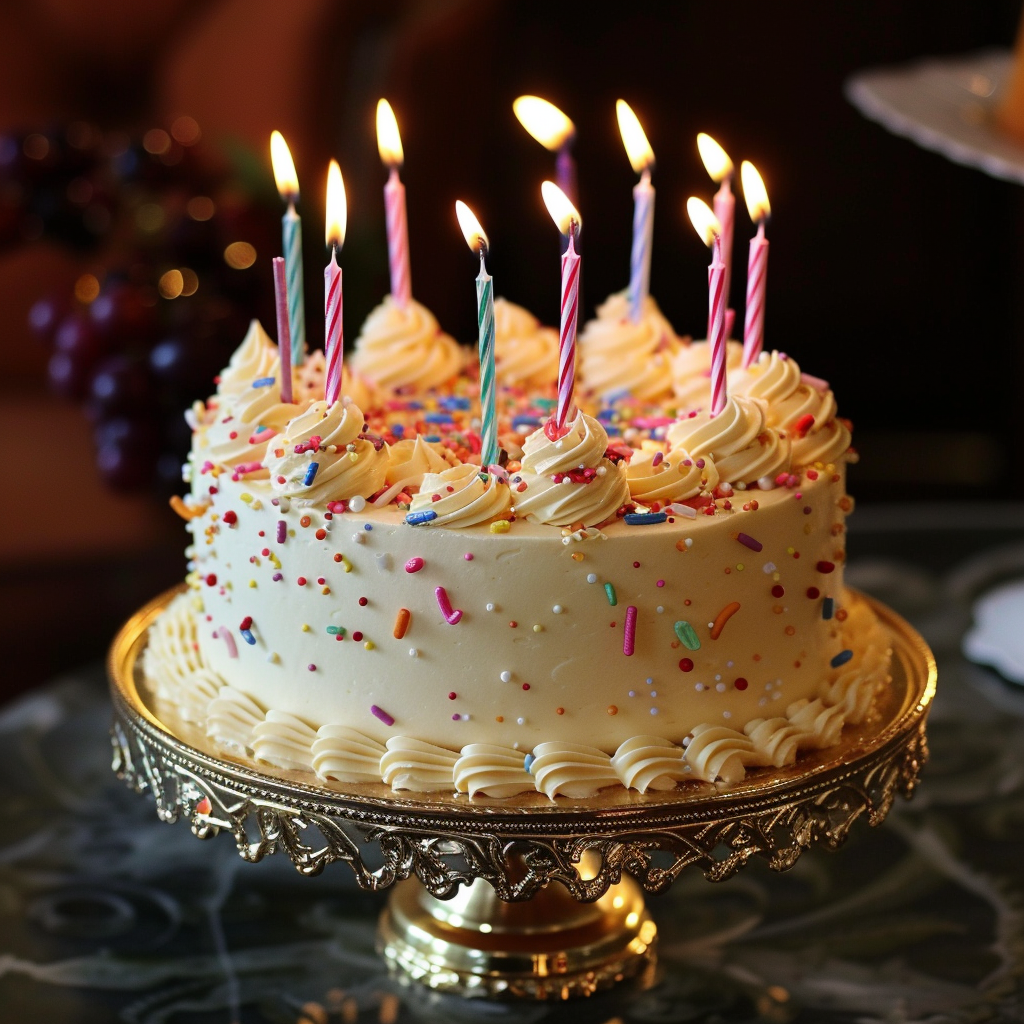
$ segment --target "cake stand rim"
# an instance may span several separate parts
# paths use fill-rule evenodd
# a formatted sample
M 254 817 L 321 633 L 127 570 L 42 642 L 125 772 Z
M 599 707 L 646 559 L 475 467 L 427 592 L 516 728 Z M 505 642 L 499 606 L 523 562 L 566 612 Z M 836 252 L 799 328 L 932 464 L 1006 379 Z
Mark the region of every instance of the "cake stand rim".
M 526 803 L 515 798 L 483 802 L 460 796 L 367 794 L 324 785 L 310 773 L 280 772 L 193 746 L 174 734 L 144 699 L 135 682 L 135 665 L 144 647 L 147 628 L 171 599 L 186 588 L 182 583 L 150 599 L 125 622 L 110 647 L 107 663 L 115 714 L 115 749 L 119 743 L 118 729 L 126 729 L 158 749 L 161 758 L 222 787 L 236 788 L 259 801 L 268 801 L 297 813 L 305 811 L 372 824 L 498 835 L 506 841 L 540 835 L 570 838 L 613 830 L 620 834 L 741 817 L 811 799 L 893 758 L 895 749 L 910 744 L 919 732 L 923 748 L 923 725 L 936 690 L 937 662 L 924 639 L 897 613 L 879 601 L 850 588 L 877 613 L 893 644 L 894 683 L 903 685 L 901 694 L 889 693 L 890 715 L 873 734 L 822 752 L 824 761 L 803 755 L 794 767 L 758 770 L 745 782 L 731 787 L 685 784 L 673 791 L 643 794 L 628 792 L 628 800 L 603 801 L 601 796 Z

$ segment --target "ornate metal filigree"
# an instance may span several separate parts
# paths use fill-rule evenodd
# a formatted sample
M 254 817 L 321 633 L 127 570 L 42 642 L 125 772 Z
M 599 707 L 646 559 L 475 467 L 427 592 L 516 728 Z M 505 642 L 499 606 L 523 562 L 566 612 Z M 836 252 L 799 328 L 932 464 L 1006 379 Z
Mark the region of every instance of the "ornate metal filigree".
M 227 830 L 245 861 L 258 861 L 271 853 L 285 853 L 301 874 L 315 875 L 334 862 L 347 864 L 364 890 L 382 890 L 414 874 L 432 895 L 445 899 L 477 878 L 486 879 L 504 901 L 527 900 L 552 881 L 560 881 L 577 900 L 594 901 L 628 872 L 651 894 L 665 890 L 686 867 L 696 867 L 711 881 L 726 880 L 757 856 L 776 870 L 788 869 L 812 844 L 837 849 L 858 817 L 878 826 L 898 793 L 910 797 L 927 757 L 925 721 L 934 687 L 935 666 L 927 647 L 904 622 L 880 605 L 876 609 L 892 631 L 896 664 L 892 693 L 872 727 L 848 739 L 825 760 L 807 760 L 790 769 L 754 772 L 746 784 L 723 792 L 706 785 L 643 798 L 633 793 L 602 800 L 481 806 L 462 798 L 404 799 L 381 793 L 354 795 L 258 767 L 234 762 L 189 745 L 161 725 L 136 687 L 134 668 L 147 626 L 164 598 L 141 610 L 125 627 L 111 651 L 110 666 L 115 715 L 112 732 L 114 770 L 133 790 L 152 793 L 160 819 L 171 823 L 185 816 L 197 838 L 207 839 Z M 596 855 L 600 867 L 580 872 L 581 859 Z

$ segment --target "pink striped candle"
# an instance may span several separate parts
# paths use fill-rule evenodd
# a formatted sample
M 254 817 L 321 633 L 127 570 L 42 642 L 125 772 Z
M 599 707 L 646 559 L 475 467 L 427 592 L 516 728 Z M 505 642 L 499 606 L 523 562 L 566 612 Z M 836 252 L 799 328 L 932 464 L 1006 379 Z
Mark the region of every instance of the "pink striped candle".
M 342 370 L 343 326 L 343 302 L 342 271 L 337 262 L 337 246 L 335 246 L 324 273 L 325 279 L 325 359 L 326 363 L 325 386 L 325 399 L 329 405 L 335 403 L 340 395 Z
M 576 352 L 576 341 L 581 260 L 575 249 L 575 242 L 582 223 L 579 213 L 560 187 L 546 180 L 541 187 L 543 199 L 550 215 L 561 233 L 568 237 L 568 245 L 562 258 L 561 271 L 561 305 L 559 347 L 558 392 L 555 417 L 544 427 L 548 436 L 557 439 L 567 431 L 569 422 L 575 417 L 574 395 Z
M 382 162 L 390 169 L 389 178 L 384 190 L 391 290 L 392 299 L 403 309 L 407 308 L 411 300 L 411 281 L 405 188 L 399 177 L 399 169 L 404 160 L 404 153 L 395 115 L 387 100 L 380 99 L 377 109 L 377 127 L 378 147 Z
M 275 294 L 280 371 L 280 390 L 282 402 L 289 403 L 293 402 L 291 358 L 291 344 L 285 258 L 276 257 L 272 260 Z
M 573 399 L 575 378 L 579 280 L 581 257 L 576 253 L 574 243 L 578 225 L 574 221 L 569 227 L 567 248 L 562 257 L 561 282 L 561 305 L 559 353 L 558 389 L 555 425 L 560 437 L 566 430 L 568 422 L 576 416 Z
M 343 180 L 337 162 L 332 160 L 328 170 L 327 192 L 326 242 L 331 248 L 331 254 L 324 272 L 325 288 L 325 344 L 324 348 L 326 364 L 325 385 L 325 398 L 329 405 L 337 402 L 341 391 L 343 336 L 343 305 L 342 272 L 337 260 L 339 251 L 344 241 L 347 216 L 347 210 Z
M 713 210 L 721 228 L 720 235 L 722 242 L 722 259 L 725 266 L 724 292 L 726 308 L 731 315 L 726 324 L 726 337 L 730 335 L 735 313 L 729 309 L 732 273 L 735 206 L 735 198 L 731 186 L 734 169 L 733 162 L 721 145 L 707 133 L 699 133 L 697 137 L 698 152 L 709 175 L 720 186 L 713 199 Z M 709 321 L 708 334 L 710 339 L 711 326 Z
M 709 296 L 708 341 L 711 352 L 711 400 L 709 413 L 712 418 L 722 412 L 727 402 L 725 315 L 726 311 L 725 280 L 725 267 L 722 255 L 721 226 L 711 209 L 702 200 L 691 196 L 687 201 L 687 212 L 695 229 L 706 245 L 712 247 L 712 259 L 708 270 Z
M 758 225 L 757 233 L 751 240 L 749 249 L 743 356 L 742 365 L 745 369 L 755 362 L 763 349 L 767 270 L 769 243 L 765 234 L 765 223 L 770 214 L 770 206 L 763 180 L 752 163 L 744 161 L 741 166 L 741 177 L 745 199 L 751 219 Z
M 709 270 L 709 343 L 711 347 L 711 397 L 710 416 L 714 417 L 724 410 L 727 400 L 726 355 L 727 338 L 725 328 L 726 295 L 725 290 L 726 268 L 722 255 L 722 238 L 716 233 L 714 237 L 712 260 Z

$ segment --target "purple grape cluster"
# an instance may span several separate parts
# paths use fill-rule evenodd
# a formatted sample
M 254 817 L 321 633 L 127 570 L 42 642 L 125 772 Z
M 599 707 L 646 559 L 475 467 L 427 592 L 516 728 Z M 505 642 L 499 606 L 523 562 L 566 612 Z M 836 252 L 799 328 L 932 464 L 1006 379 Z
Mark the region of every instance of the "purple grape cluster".
M 71 295 L 43 296 L 31 308 L 28 321 L 34 334 L 51 349 L 47 375 L 53 392 L 83 405 L 94 427 L 97 467 L 105 482 L 118 489 L 169 488 L 180 482 L 180 468 L 190 440 L 182 411 L 209 391 L 210 382 L 240 340 L 252 315 L 269 322 L 270 254 L 278 252 L 272 183 L 257 170 L 260 162 L 249 159 L 246 174 L 221 170 L 200 145 L 199 127 L 190 118 L 179 118 L 169 132 L 154 128 L 137 140 L 77 123 L 59 131 L 0 137 L 0 249 L 44 239 L 60 242 L 81 254 L 89 270 L 80 276 Z

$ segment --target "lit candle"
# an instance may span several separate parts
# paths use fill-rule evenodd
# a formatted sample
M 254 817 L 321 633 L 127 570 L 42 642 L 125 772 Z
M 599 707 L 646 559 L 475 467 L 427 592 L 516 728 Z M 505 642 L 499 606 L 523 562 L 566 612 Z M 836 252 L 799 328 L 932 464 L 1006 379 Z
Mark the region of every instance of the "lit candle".
M 327 180 L 326 221 L 326 243 L 332 250 L 324 273 L 325 283 L 325 356 L 326 364 L 325 387 L 325 399 L 331 405 L 339 399 L 342 374 L 343 315 L 342 271 L 336 259 L 344 242 L 347 218 L 346 196 L 340 168 L 336 161 L 331 160 Z
M 537 96 L 525 95 L 517 98 L 513 103 L 513 111 L 522 125 L 531 136 L 549 151 L 556 153 L 556 179 L 559 187 L 572 203 L 577 203 L 576 166 L 571 151 L 575 136 L 575 125 L 558 107 Z
M 581 226 L 580 214 L 561 189 L 549 180 L 542 183 L 542 195 L 548 211 L 561 233 L 568 238 L 568 246 L 562 258 L 561 271 L 561 303 L 559 349 L 558 392 L 555 418 L 546 425 L 546 432 L 556 440 L 566 432 L 568 423 L 575 415 L 573 400 L 575 373 L 579 282 L 581 258 L 575 251 L 575 241 Z
M 708 273 L 709 289 L 709 323 L 708 342 L 711 347 L 711 395 L 710 416 L 714 417 L 725 408 L 727 397 L 726 363 L 725 304 L 724 280 L 725 268 L 722 256 L 721 225 L 712 210 L 702 200 L 691 196 L 687 201 L 687 213 L 695 229 L 706 245 L 712 248 L 712 258 Z
M 407 308 L 411 300 L 411 282 L 405 189 L 399 177 L 399 169 L 404 161 L 404 152 L 394 112 L 385 98 L 378 101 L 376 121 L 378 148 L 382 162 L 389 168 L 389 178 L 384 190 L 391 289 L 392 299 L 403 309 Z
M 725 266 L 724 292 L 726 308 L 726 337 L 730 335 L 735 314 L 729 305 L 732 272 L 735 201 L 731 188 L 734 166 L 732 160 L 718 142 L 704 132 L 697 135 L 698 149 L 703 163 L 711 178 L 720 186 L 713 198 L 713 209 L 721 227 L 722 260 Z
M 766 222 L 770 215 L 770 205 L 762 177 L 751 162 L 743 161 L 741 165 L 741 179 L 744 197 L 750 218 L 758 227 L 757 233 L 750 241 L 749 253 L 742 367 L 747 368 L 755 362 L 763 349 L 767 270 L 769 243 L 765 235 Z
M 280 383 L 281 402 L 289 403 L 293 402 L 291 359 L 291 347 L 285 261 L 282 257 L 274 257 L 272 261 L 275 295 L 279 355 Z
M 286 268 L 292 364 L 298 366 L 304 361 L 306 344 L 303 284 L 302 237 L 301 219 L 296 212 L 295 206 L 299 198 L 299 187 L 292 157 L 281 132 L 275 131 L 271 135 L 271 157 L 274 175 L 279 193 L 288 206 L 282 220 L 283 250 Z
M 626 152 L 634 171 L 642 176 L 634 189 L 634 213 L 628 297 L 632 323 L 638 323 L 642 317 L 649 289 L 655 191 L 651 183 L 651 171 L 654 165 L 654 155 L 646 136 L 635 114 L 625 101 L 617 100 L 616 107 L 619 129 Z
M 456 201 L 456 215 L 469 248 L 480 256 L 480 270 L 476 279 L 480 373 L 481 435 L 481 467 L 485 469 L 498 461 L 497 422 L 495 388 L 495 326 L 492 279 L 486 270 L 485 260 L 489 246 L 488 239 L 479 222 L 468 206 L 461 201 Z

